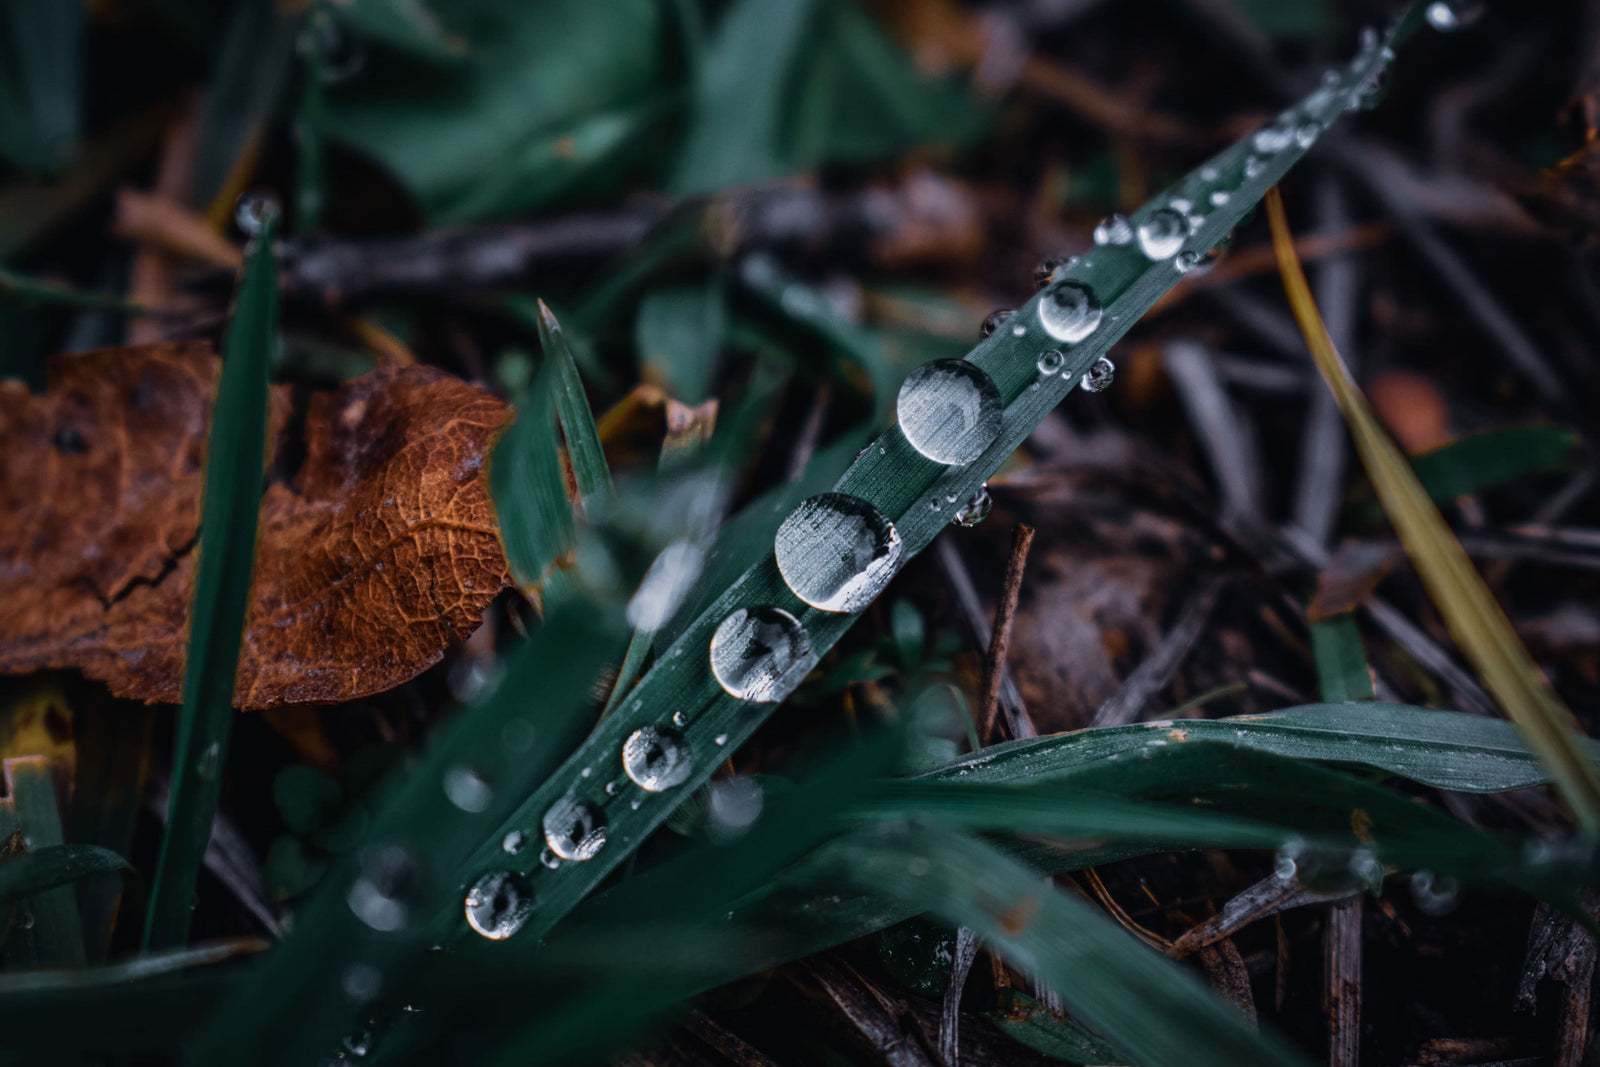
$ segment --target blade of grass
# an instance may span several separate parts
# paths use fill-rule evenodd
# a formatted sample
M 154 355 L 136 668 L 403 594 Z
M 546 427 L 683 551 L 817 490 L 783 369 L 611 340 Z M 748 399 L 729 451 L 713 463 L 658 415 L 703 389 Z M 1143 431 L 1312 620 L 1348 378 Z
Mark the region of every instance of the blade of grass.
M 1546 679 L 1402 454 L 1380 424 L 1335 349 L 1318 312 L 1295 251 L 1280 193 L 1274 189 L 1265 197 L 1274 245 L 1289 302 L 1319 371 L 1334 394 L 1350 428 L 1358 455 L 1405 549 L 1452 636 L 1505 713 L 1517 724 L 1549 771 L 1551 779 L 1581 827 L 1591 833 L 1600 832 L 1600 775 L 1579 741 L 1575 720 Z
M 71 883 L 94 874 L 133 870 L 127 861 L 111 850 L 92 845 L 62 844 L 28 852 L 0 864 L 0 904 L 9 903 L 18 899 Z
M 1358 627 L 1352 614 L 1346 613 L 1327 620 L 1313 621 L 1310 625 L 1313 651 L 1322 698 L 1330 703 L 1373 700 L 1375 696 L 1373 680 Z
M 560 325 L 547 305 L 541 299 L 538 303 L 540 339 L 545 358 L 554 371 L 554 403 L 566 442 L 580 498 L 585 507 L 611 489 L 612 481 L 593 417 L 575 362 Z
M 494 447 L 490 467 L 491 496 L 506 557 L 519 588 L 531 600 L 541 605 L 544 588 L 553 580 L 559 581 L 559 570 L 572 543 L 575 526 L 558 452 L 551 406 L 556 374 L 548 362 L 518 398 L 516 420 L 504 430 Z
M 1423 453 L 1410 456 L 1409 461 L 1418 479 L 1433 500 L 1441 504 L 1537 473 L 1557 468 L 1571 452 L 1578 439 L 1576 432 L 1564 427 L 1535 425 L 1512 427 L 1464 437 Z
M 277 333 L 276 206 L 266 212 L 248 255 L 224 346 L 224 357 L 206 445 L 199 547 L 174 752 L 169 814 L 154 877 L 143 943 L 146 949 L 177 946 L 187 941 L 193 896 L 217 804 L 234 713 L 233 698 L 241 637 L 248 608 L 267 443 L 269 380 Z
M 14 925 L 6 941 L 5 958 L 7 966 L 82 966 L 85 956 L 81 919 L 75 894 L 71 887 L 59 886 L 36 893 L 23 906 L 33 919 L 30 926 Z M 5 760 L 4 771 L 14 822 L 12 828 L 20 830 L 29 848 L 46 849 L 63 845 L 63 826 L 57 802 L 55 775 L 48 760 L 40 755 Z M 12 858 L 5 866 L 23 859 L 25 855 Z

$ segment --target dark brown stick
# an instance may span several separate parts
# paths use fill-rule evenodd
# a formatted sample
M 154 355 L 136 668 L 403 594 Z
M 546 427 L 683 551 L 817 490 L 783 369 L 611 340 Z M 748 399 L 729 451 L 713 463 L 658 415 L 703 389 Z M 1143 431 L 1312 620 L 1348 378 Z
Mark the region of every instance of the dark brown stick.
M 1361 994 L 1363 897 L 1358 895 L 1334 904 L 1329 910 L 1324 939 L 1324 1007 L 1329 1033 L 1329 1067 L 1357 1067 L 1359 1059 Z
M 985 660 L 982 693 L 979 706 L 980 738 L 984 744 L 989 743 L 994 730 L 1002 671 L 1006 658 L 1026 561 L 1034 534 L 1033 527 L 1019 523 L 1014 531 L 1011 550 L 1006 571 L 1001 601 L 997 608 L 994 629 Z

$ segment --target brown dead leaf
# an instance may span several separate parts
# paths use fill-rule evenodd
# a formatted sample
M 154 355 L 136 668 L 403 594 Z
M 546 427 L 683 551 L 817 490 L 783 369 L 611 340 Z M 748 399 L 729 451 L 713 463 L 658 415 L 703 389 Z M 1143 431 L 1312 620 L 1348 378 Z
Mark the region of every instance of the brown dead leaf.
M 393 688 L 439 660 L 448 641 L 468 635 L 509 578 L 488 498 L 484 457 L 509 410 L 502 401 L 435 369 L 387 366 L 311 400 L 306 420 L 306 455 L 292 486 L 273 483 L 263 497 L 256 568 L 235 696 L 240 708 L 346 701 Z M 201 449 L 219 362 L 204 343 L 110 349 L 52 359 L 48 394 L 34 398 L 15 382 L 0 383 L 0 672 L 72 667 L 106 683 L 118 696 L 173 703 L 179 696 L 201 490 Z M 275 395 L 274 435 L 281 436 L 287 405 Z
M 1366 386 L 1368 400 L 1381 421 L 1409 453 L 1423 452 L 1453 441 L 1450 408 L 1436 382 L 1424 375 L 1404 370 L 1393 370 L 1376 375 Z

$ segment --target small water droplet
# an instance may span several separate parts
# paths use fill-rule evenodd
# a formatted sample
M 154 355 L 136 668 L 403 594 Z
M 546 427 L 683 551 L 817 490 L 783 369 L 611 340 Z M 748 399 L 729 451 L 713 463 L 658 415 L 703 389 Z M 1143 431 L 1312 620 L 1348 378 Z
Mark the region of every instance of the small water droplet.
M 358 918 L 371 928 L 380 932 L 394 932 L 406 926 L 420 891 L 420 877 L 414 860 L 407 850 L 397 845 L 373 845 L 364 850 L 359 860 L 359 870 L 346 895 L 347 904 Z
M 951 466 L 973 462 L 1000 436 L 1002 413 L 999 391 L 986 373 L 967 361 L 948 359 L 924 363 L 906 377 L 897 397 L 898 426 L 910 444 L 925 457 Z
M 1186 216 L 1169 208 L 1160 208 L 1137 226 L 1137 237 L 1140 250 L 1152 261 L 1164 260 L 1176 254 L 1189 234 L 1189 224 Z
M 260 233 L 269 218 L 277 218 L 281 213 L 281 208 L 276 198 L 269 193 L 258 191 L 250 191 L 240 196 L 236 204 L 235 223 L 239 230 L 248 237 L 253 237 Z
M 1244 170 L 1244 174 L 1247 179 L 1253 180 L 1261 175 L 1266 169 L 1267 163 L 1262 157 L 1252 156 L 1246 159 Z
M 201 753 L 196 765 L 196 771 L 201 778 L 207 780 L 213 780 L 220 774 L 222 759 L 222 751 L 220 742 L 213 741 Z
M 726 745 L 729 739 L 726 733 L 715 735 L 714 742 L 717 746 L 721 747 Z
M 930 500 L 930 510 L 938 512 L 943 507 L 937 497 Z
M 1119 213 L 1107 216 L 1098 223 L 1093 232 L 1093 241 L 1098 246 L 1124 246 L 1129 244 L 1135 239 L 1135 232 L 1129 218 Z
M 511 830 L 502 838 L 502 849 L 507 853 L 513 855 L 521 853 L 526 848 L 527 838 L 522 830 Z
M 957 510 L 952 519 L 953 524 L 963 527 L 973 527 L 988 517 L 992 508 L 992 499 L 985 483 L 981 488 Z
M 1453 876 L 1439 876 L 1428 870 L 1415 872 L 1409 882 L 1413 898 L 1419 910 L 1430 916 L 1442 916 L 1454 910 L 1460 901 L 1460 882 Z
M 673 713 L 671 720 L 675 726 L 682 727 L 687 724 L 687 717 L 681 710 Z
M 608 796 L 612 796 L 616 795 L 620 788 L 620 780 L 614 780 L 605 784 L 604 791 Z
M 1252 136 L 1251 144 L 1254 151 L 1265 156 L 1271 156 L 1289 147 L 1293 137 L 1293 130 L 1275 124 L 1261 128 Z
M 526 877 L 519 872 L 497 871 L 485 874 L 472 885 L 464 899 L 464 911 L 469 926 L 480 935 L 491 940 L 503 940 L 515 934 L 534 911 L 534 895 Z
M 1105 356 L 1097 358 L 1081 378 L 1081 386 L 1086 392 L 1097 393 L 1110 387 L 1113 382 L 1116 368 L 1113 362 Z
M 369 1053 L 372 1045 L 372 1035 L 370 1031 L 363 1030 L 346 1036 L 342 1039 L 342 1047 L 345 1053 L 352 1057 L 363 1058 Z
M 624 742 L 621 755 L 623 767 L 628 777 L 641 788 L 651 792 L 660 792 L 681 784 L 689 778 L 692 768 L 692 752 L 682 735 L 670 729 L 647 726 L 634 731 Z
M 375 999 L 381 991 L 382 977 L 380 970 L 370 964 L 358 961 L 349 965 L 344 971 L 341 978 L 341 986 L 347 998 L 357 1004 L 365 1004 Z
M 1073 280 L 1067 280 L 1052 286 L 1041 296 L 1038 307 L 1039 323 L 1052 338 L 1070 344 L 1081 342 L 1098 328 L 1102 317 L 1102 308 L 1099 300 L 1089 285 Z
M 805 630 L 794 616 L 776 606 L 734 610 L 717 628 L 710 641 L 709 656 L 712 673 L 724 690 L 737 699 L 754 702 L 775 703 L 780 701 L 799 684 L 816 664 L 817 659 Z
M 1431 27 L 1442 32 L 1454 32 L 1468 27 L 1477 22 L 1485 12 L 1486 6 L 1481 0 L 1436 0 L 1426 7 L 1426 19 Z
M 1199 171 L 1199 176 L 1202 181 L 1210 182 L 1215 181 L 1220 177 L 1220 171 L 1217 166 L 1210 164 L 1206 164 L 1201 167 Z
M 540 864 L 549 869 L 558 869 L 562 860 L 549 848 L 545 846 L 540 853 L 539 858 Z
M 1022 337 L 1026 335 L 1027 331 L 1027 327 L 1021 323 L 1016 323 L 1011 328 L 1011 332 L 1014 337 Z
M 487 809 L 492 801 L 492 788 L 476 769 L 463 765 L 453 765 L 444 772 L 443 787 L 446 795 L 455 806 L 468 813 L 478 813 Z
M 627 605 L 626 614 L 628 623 L 636 629 L 651 631 L 660 629 L 676 611 L 700 574 L 704 563 L 704 551 L 698 544 L 687 541 L 676 541 L 663 548 L 650 565 L 638 589 Z
M 1039 373 L 1047 376 L 1059 373 L 1065 360 L 1064 354 L 1057 350 L 1047 350 L 1040 355 L 1037 362 Z
M 1200 253 L 1190 250 L 1182 252 L 1173 261 L 1176 270 L 1180 273 L 1187 274 L 1200 265 Z
M 598 808 L 570 793 L 552 804 L 543 817 L 542 824 L 546 842 L 550 850 L 562 860 L 587 861 L 599 853 L 606 841 L 607 827 L 605 816 Z
M 820 610 L 839 613 L 858 613 L 873 601 L 894 576 L 904 545 L 896 528 L 877 508 L 855 496 L 832 492 L 816 495 L 802 502 L 780 525 L 775 541 L 775 558 L 780 573 L 788 587 L 802 601 Z
M 1213 190 L 1209 195 L 1209 199 L 1212 205 L 1218 207 L 1224 206 L 1231 200 L 1231 194 L 1226 190 Z
M 997 309 L 987 314 L 980 327 L 980 339 L 986 339 L 1015 315 L 1015 309 Z
M 1308 122 L 1297 127 L 1294 134 L 1296 144 L 1302 149 L 1309 149 L 1314 145 L 1321 133 L 1321 127 L 1315 123 Z
M 1178 213 L 1186 215 L 1192 210 L 1193 204 L 1190 199 L 1183 197 L 1175 197 L 1170 199 L 1167 206 Z
M 17 912 L 14 919 L 14 924 L 18 929 L 27 930 L 32 929 L 35 923 L 35 918 L 31 909 L 26 907 L 21 907 Z

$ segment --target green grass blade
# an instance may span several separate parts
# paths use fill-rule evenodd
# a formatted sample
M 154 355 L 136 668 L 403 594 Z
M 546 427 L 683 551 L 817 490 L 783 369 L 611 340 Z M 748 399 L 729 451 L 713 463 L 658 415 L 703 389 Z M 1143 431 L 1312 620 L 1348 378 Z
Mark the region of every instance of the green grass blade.
M 0 864 L 0 904 L 11 903 L 21 898 L 71 883 L 94 874 L 132 870 L 126 860 L 111 850 L 92 845 L 62 844 L 28 852 Z
M 60 172 L 75 160 L 83 121 L 87 18 L 87 4 L 74 0 L 37 6 L 24 0 L 0 0 L 0 97 L 0 156 L 19 169 L 40 172 Z
M 1322 700 L 1332 703 L 1375 699 L 1373 678 L 1366 657 L 1359 629 L 1352 614 L 1347 613 L 1330 619 L 1314 621 L 1309 625 Z
M 611 475 L 598 436 L 596 425 L 574 360 L 558 321 L 542 299 L 538 304 L 540 337 L 544 355 L 554 374 L 553 387 L 555 408 L 565 437 L 580 498 L 586 507 L 609 491 L 612 485 Z
M 1434 501 L 1441 504 L 1559 467 L 1571 452 L 1578 440 L 1576 432 L 1564 427 L 1536 425 L 1514 427 L 1468 436 L 1408 458 L 1417 478 Z
M 551 405 L 556 373 L 547 363 L 519 397 L 516 418 L 503 432 L 494 447 L 490 467 L 491 497 L 508 563 L 519 588 L 537 603 L 542 602 L 542 590 L 555 575 L 573 541 L 575 526 L 559 455 Z
M 71 887 L 61 886 L 42 890 L 17 907 L 26 909 L 33 922 L 25 928 L 20 924 L 14 924 L 5 940 L 5 961 L 8 967 L 29 966 L 81 966 L 85 960 L 85 947 L 77 897 Z M 8 759 L 4 766 L 6 785 L 12 799 L 5 806 L 14 817 L 13 825 L 1 827 L 4 831 L 19 830 L 30 848 L 44 850 L 63 845 L 63 824 L 57 801 L 56 779 L 49 760 L 39 756 Z M 6 863 L 7 867 L 25 857 L 17 857 Z
M 1005 743 L 929 772 L 929 776 L 980 782 L 1028 781 L 1067 775 L 1115 756 L 1145 751 L 1151 740 L 1214 740 L 1290 758 L 1380 770 L 1438 788 L 1469 792 L 1498 792 L 1535 786 L 1548 780 L 1542 766 L 1513 726 L 1503 721 L 1453 712 L 1376 702 L 1307 705 L 1265 715 L 1212 720 L 1183 720 L 1094 729 Z M 1600 760 L 1600 744 L 1589 742 L 1590 758 Z
M 268 211 L 250 249 L 224 344 L 224 357 L 206 445 L 199 548 L 173 760 L 171 803 L 152 888 L 144 941 L 146 949 L 177 946 L 186 942 L 191 918 L 191 902 L 217 804 L 233 718 L 233 698 L 240 643 L 248 610 L 267 442 L 269 379 L 276 344 L 278 310 L 276 241 L 278 220 L 276 208 Z

